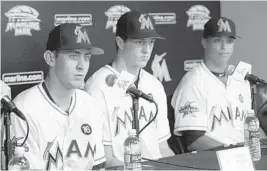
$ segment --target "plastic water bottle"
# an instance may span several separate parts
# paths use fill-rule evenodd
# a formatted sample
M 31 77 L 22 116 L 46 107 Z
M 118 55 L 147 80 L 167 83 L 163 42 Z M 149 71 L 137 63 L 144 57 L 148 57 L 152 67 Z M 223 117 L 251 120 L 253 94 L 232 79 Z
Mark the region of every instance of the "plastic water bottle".
M 260 140 L 259 125 L 259 121 L 257 117 L 255 115 L 254 110 L 250 110 L 245 120 L 244 131 L 244 146 L 248 146 L 250 151 L 251 156 L 253 161 L 257 161 L 261 159 L 261 153 Z
M 135 129 L 131 129 L 129 132 L 129 135 L 124 142 L 124 170 L 138 171 L 142 170 L 141 157 L 141 145 L 139 140 L 137 136 L 136 135 L 136 131 Z
M 8 170 L 28 170 L 30 169 L 30 165 L 28 160 L 24 155 L 25 151 L 25 147 L 16 147 L 15 150 L 14 154 L 9 162 L 8 166 Z

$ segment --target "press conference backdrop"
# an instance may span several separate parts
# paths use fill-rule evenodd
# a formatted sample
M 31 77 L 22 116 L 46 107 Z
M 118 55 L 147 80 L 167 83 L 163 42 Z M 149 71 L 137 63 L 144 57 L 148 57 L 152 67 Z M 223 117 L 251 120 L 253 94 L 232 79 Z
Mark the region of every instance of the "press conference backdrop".
M 137 1 L 128 2 L 120 1 L 116 2 L 110 1 L 105 2 L 87 1 L 80 1 L 76 2 L 66 1 L 35 1 L 23 1 L 11 2 L 5 1 L 1 3 L 1 41 L 1 72 L 2 80 L 11 86 L 12 90 L 12 98 L 22 91 L 36 84 L 44 79 L 47 72 L 48 68 L 43 58 L 47 38 L 50 30 L 56 25 L 66 22 L 72 22 L 81 23 L 90 29 L 88 33 L 91 43 L 104 49 L 105 54 L 100 56 L 94 56 L 91 61 L 89 70 L 86 79 L 102 66 L 109 62 L 114 58 L 116 53 L 115 40 L 115 33 L 117 20 L 121 14 L 132 9 L 138 9 L 142 11 L 151 13 L 155 20 L 157 29 L 160 34 L 166 37 L 166 40 L 162 40 L 156 41 L 154 49 L 149 62 L 145 69 L 151 73 L 163 83 L 167 95 L 172 94 L 186 70 L 188 70 L 203 57 L 203 50 L 200 43 L 204 23 L 211 17 L 219 16 L 220 12 L 220 2 L 181 1 L 173 2 L 149 1 L 145 2 Z

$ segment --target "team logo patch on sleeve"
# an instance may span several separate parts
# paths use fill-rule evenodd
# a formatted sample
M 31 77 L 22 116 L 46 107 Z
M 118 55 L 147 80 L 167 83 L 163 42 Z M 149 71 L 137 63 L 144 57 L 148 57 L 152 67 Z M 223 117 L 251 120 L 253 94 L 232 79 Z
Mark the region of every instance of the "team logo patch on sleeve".
M 90 125 L 88 124 L 83 124 L 81 127 L 81 131 L 86 135 L 90 135 L 92 133 L 92 129 Z
M 188 115 L 190 115 L 194 117 L 196 117 L 195 113 L 198 112 L 199 112 L 199 108 L 196 107 L 191 104 L 195 102 L 194 101 L 190 102 L 191 101 L 187 101 L 184 106 L 183 106 L 179 109 L 179 113 L 183 113 L 183 118 Z

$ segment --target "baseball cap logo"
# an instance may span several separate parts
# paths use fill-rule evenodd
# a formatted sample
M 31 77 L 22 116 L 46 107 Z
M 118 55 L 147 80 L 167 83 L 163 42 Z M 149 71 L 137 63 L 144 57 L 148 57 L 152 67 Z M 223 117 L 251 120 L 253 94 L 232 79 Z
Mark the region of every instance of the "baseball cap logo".
M 219 19 L 217 23 L 217 24 L 219 28 L 218 27 L 218 32 L 232 32 L 229 24 L 228 20 L 223 21 L 223 19 Z
M 82 41 L 86 44 L 91 44 L 87 33 L 85 29 L 84 29 L 82 33 L 82 30 L 81 30 L 83 26 L 76 26 L 76 29 L 74 30 L 74 34 L 77 35 L 77 42 L 75 43 L 82 43 Z
M 146 14 L 141 14 L 139 18 L 139 21 L 141 25 L 140 29 L 142 30 L 145 29 L 149 29 L 154 30 L 154 28 L 150 19 L 148 15 Z M 147 18 L 144 17 L 147 16 Z

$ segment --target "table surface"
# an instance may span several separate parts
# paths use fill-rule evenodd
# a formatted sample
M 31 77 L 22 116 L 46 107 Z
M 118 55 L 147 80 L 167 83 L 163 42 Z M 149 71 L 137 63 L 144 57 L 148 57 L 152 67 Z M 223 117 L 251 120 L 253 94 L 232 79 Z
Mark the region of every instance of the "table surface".
M 153 165 L 155 170 L 220 170 L 216 154 L 216 151 L 201 151 L 203 152 L 182 154 L 165 158 L 163 158 L 157 161 L 147 161 L 142 164 L 146 165 Z M 255 169 L 258 170 L 267 170 L 267 149 L 261 149 L 262 153 L 261 160 L 259 161 L 254 162 Z M 173 165 L 161 163 L 156 163 L 158 162 L 165 162 L 173 164 L 175 165 Z
M 220 170 L 220 169 L 217 158 L 216 151 L 221 150 L 221 149 L 217 148 L 219 149 L 214 149 L 210 151 L 203 151 L 196 153 L 186 153 L 164 158 L 162 158 L 156 161 L 147 161 L 143 162 L 142 167 L 143 165 L 143 170 Z M 254 162 L 255 169 L 258 170 L 267 170 L 267 149 L 265 145 L 261 150 L 261 157 L 260 161 L 258 161 Z M 123 166 L 117 166 L 119 167 L 113 167 L 109 169 L 116 170 L 123 170 Z

